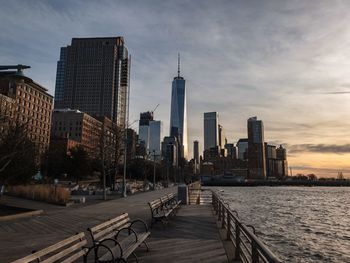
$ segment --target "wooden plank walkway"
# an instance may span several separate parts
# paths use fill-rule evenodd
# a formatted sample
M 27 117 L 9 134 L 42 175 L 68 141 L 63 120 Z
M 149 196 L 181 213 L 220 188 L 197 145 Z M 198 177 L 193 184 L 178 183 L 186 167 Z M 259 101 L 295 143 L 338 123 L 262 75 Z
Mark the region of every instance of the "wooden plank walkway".
M 41 215 L 34 216 L 30 218 L 4 222 L 0 222 L 0 263 L 7 263 L 31 253 L 32 250 L 38 250 L 44 248 L 76 233 L 119 215 L 127 211 L 132 219 L 139 218 L 150 222 L 150 213 L 147 202 L 171 192 L 176 192 L 178 188 L 170 188 L 153 192 L 149 192 L 136 195 L 123 199 L 122 198 L 94 204 L 67 208 L 57 207 L 57 209 L 51 206 Z M 141 247 L 137 252 L 140 262 L 228 262 L 223 245 L 220 239 L 215 219 L 210 206 L 202 206 L 194 205 L 181 207 L 176 217 L 170 219 L 169 225 L 163 228 L 161 223 L 152 229 L 149 243 L 151 251 L 147 252 Z M 131 258 L 130 262 L 135 261 Z M 36 206 L 40 206 L 39 202 Z
M 225 250 L 222 242 L 220 238 L 215 219 L 210 205 L 189 205 L 187 206 L 181 206 L 177 215 L 169 221 L 168 225 L 164 227 L 160 224 L 153 227 L 151 237 L 148 243 L 150 248 L 150 252 L 140 250 L 137 254 L 139 258 L 140 262 L 214 262 L 228 262 Z

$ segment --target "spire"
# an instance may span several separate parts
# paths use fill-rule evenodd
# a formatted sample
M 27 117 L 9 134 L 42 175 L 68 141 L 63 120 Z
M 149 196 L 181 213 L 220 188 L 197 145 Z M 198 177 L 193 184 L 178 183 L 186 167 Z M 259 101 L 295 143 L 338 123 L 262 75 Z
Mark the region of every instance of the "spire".
M 180 53 L 178 53 L 178 77 L 180 77 Z

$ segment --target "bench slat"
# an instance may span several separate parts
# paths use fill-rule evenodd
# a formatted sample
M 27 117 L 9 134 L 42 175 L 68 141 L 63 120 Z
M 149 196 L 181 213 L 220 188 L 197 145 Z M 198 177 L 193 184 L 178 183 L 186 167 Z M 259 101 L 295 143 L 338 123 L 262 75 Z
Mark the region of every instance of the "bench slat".
M 83 247 L 83 246 L 87 244 L 87 241 L 85 240 L 83 240 L 78 243 L 65 249 L 54 255 L 43 261 L 40 262 L 43 263 L 52 263 L 67 256 L 78 249 Z
M 27 256 L 21 259 L 17 260 L 11 263 L 28 263 L 41 257 L 48 254 L 53 252 L 59 249 L 76 241 L 81 239 L 85 238 L 85 233 L 82 232 L 78 234 L 73 236 L 72 236 L 57 243 L 41 250 L 37 252 Z
M 87 253 L 88 249 L 84 249 L 66 259 L 60 263 L 71 263 L 83 256 Z
M 113 219 L 111 219 L 105 222 L 91 228 L 89 229 L 93 232 L 94 232 L 108 225 L 113 224 L 113 223 L 123 219 L 128 218 L 128 213 L 123 213 L 123 214 Z
M 127 226 L 130 221 L 130 219 L 128 218 L 123 219 L 123 220 L 104 229 L 99 232 L 92 233 L 95 240 L 100 240 L 101 238 L 104 239 L 104 236 L 109 234 L 110 233 L 115 233 L 115 229 L 116 230 L 120 228 L 124 228 L 122 227 Z

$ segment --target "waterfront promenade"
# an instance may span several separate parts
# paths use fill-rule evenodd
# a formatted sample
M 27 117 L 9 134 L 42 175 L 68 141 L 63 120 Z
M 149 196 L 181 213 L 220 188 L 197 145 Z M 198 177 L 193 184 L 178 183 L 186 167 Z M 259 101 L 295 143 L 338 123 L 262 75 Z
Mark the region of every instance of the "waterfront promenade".
M 152 192 L 142 193 L 133 196 L 79 206 L 61 207 L 28 201 L 23 202 L 22 206 L 31 203 L 31 207 L 43 209 L 44 213 L 30 218 L 14 220 L 0 223 L 0 263 L 6 263 L 27 255 L 33 250 L 37 250 L 45 247 L 81 231 L 85 231 L 87 228 L 119 215 L 124 212 L 128 212 L 132 219 L 139 218 L 150 222 L 150 213 L 147 202 L 171 192 L 177 192 L 177 187 Z M 160 224 L 151 230 L 151 236 L 149 240 L 150 252 L 146 252 L 141 247 L 137 253 L 140 262 L 227 262 L 227 257 L 217 228 L 216 221 L 210 205 L 200 206 L 194 205 L 192 206 L 182 206 L 175 218 L 171 219 L 168 226 L 164 227 Z M 19 202 L 10 198 L 9 198 L 9 202 Z M 130 262 L 135 261 L 131 257 Z

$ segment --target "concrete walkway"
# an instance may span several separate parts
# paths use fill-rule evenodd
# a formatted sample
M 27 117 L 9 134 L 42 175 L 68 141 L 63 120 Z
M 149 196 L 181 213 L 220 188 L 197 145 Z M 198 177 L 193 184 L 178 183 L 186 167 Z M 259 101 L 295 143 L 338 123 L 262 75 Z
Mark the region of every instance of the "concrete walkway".
M 150 213 L 147 202 L 171 192 L 176 192 L 176 187 L 152 192 L 143 193 L 132 196 L 89 205 L 66 207 L 57 207 L 36 202 L 30 204 L 30 206 L 43 209 L 43 214 L 29 218 L 5 222 L 0 222 L 0 263 L 6 263 L 30 254 L 32 250 L 38 250 L 53 244 L 78 232 L 84 231 L 88 228 L 125 212 L 129 213 L 131 219 L 140 218 L 149 222 L 150 218 Z M 146 253 L 140 247 L 137 253 L 141 262 L 195 262 L 214 262 L 227 262 L 225 252 L 210 207 L 206 206 L 183 206 L 176 217 L 172 219 L 167 227 L 157 226 L 151 230 L 152 235 L 149 241 L 151 251 Z M 24 206 L 33 201 L 22 201 Z

